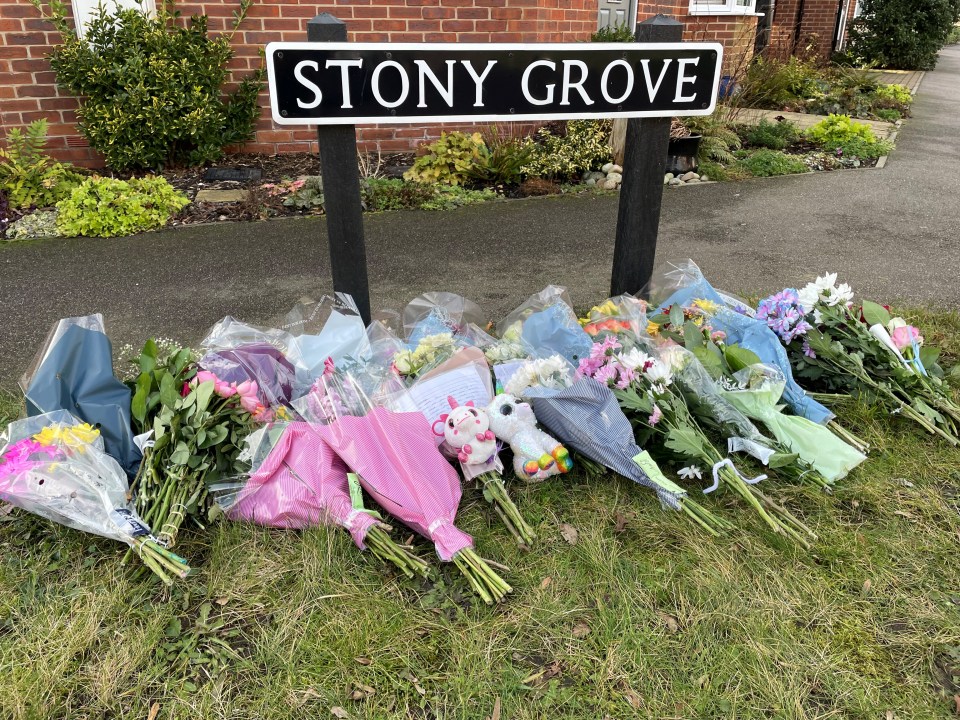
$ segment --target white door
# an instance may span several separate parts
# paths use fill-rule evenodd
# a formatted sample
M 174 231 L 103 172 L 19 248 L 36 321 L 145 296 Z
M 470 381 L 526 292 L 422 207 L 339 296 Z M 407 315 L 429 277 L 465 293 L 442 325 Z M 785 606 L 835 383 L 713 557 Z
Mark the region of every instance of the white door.
M 598 29 L 626 26 L 633 30 L 635 29 L 637 8 L 636 0 L 598 0 Z

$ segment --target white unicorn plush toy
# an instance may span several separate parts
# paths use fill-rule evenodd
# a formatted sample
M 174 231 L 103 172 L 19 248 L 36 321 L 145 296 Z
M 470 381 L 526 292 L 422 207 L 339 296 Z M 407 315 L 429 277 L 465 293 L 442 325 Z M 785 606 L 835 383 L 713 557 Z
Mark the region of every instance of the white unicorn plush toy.
M 457 452 L 457 456 L 462 464 L 486 464 L 498 450 L 495 435 L 490 429 L 489 417 L 485 408 L 475 408 L 472 400 L 461 407 L 452 396 L 447 396 L 452 412 L 442 415 L 433 425 L 433 431 L 436 435 L 444 437 L 446 443 Z M 443 424 L 443 432 L 437 431 L 437 426 Z
M 500 394 L 488 406 L 489 425 L 496 437 L 509 443 L 514 455 L 514 468 L 518 477 L 528 481 L 540 481 L 556 474 L 568 472 L 572 467 L 572 461 L 568 451 L 552 437 L 536 427 L 536 418 L 530 405 L 509 394 Z

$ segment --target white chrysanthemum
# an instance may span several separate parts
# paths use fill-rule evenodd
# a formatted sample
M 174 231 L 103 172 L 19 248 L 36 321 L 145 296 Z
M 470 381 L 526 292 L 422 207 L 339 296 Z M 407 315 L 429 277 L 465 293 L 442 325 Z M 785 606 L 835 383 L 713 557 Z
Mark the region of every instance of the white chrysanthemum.
M 803 309 L 805 314 L 810 313 L 821 298 L 821 290 L 815 283 L 809 283 L 798 291 L 799 302 Z
M 828 273 L 817 278 L 814 285 L 822 292 L 834 289 L 838 277 L 837 273 Z
M 822 312 L 818 309 L 813 309 L 813 321 L 816 326 L 822 324 L 823 320 Z
M 646 364 L 652 360 L 650 356 L 637 348 L 632 348 L 629 352 L 618 354 L 617 359 L 621 365 L 632 371 L 641 370 Z
M 841 303 L 846 304 L 852 301 L 854 294 L 852 288 L 847 283 L 842 283 L 831 292 L 830 304 L 837 304 Z
M 698 466 L 692 465 L 680 469 L 677 473 L 680 478 L 685 479 L 702 479 L 702 471 Z
M 569 363 L 561 356 L 555 355 L 547 358 L 527 361 L 516 371 L 504 388 L 506 393 L 520 397 L 527 388 L 537 385 L 557 389 L 569 386 L 571 377 Z
M 645 376 L 651 384 L 658 384 L 669 385 L 672 381 L 672 374 L 669 366 L 659 359 L 655 359 L 652 364 L 644 372 Z

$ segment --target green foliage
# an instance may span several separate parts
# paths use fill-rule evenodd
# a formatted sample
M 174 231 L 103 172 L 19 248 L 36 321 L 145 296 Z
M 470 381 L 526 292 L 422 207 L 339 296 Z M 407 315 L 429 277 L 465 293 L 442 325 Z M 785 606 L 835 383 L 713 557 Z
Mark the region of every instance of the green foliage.
M 931 69 L 936 65 L 938 51 L 946 44 L 957 18 L 958 5 L 952 0 L 861 0 L 862 13 L 850 26 L 850 51 L 862 62 L 876 66 L 903 69 Z
M 142 168 L 158 169 L 171 164 L 197 165 L 220 159 L 225 145 L 243 142 L 252 136 L 258 111 L 257 98 L 264 77 L 262 68 L 245 77 L 231 93 L 223 92 L 229 77 L 228 63 L 233 56 L 231 44 L 232 33 L 208 37 L 206 16 L 192 16 L 185 28 L 177 24 L 178 13 L 171 11 L 166 3 L 160 3 L 153 18 L 138 10 L 117 7 L 94 16 L 83 39 L 77 37 L 61 2 L 50 2 L 51 14 L 44 16 L 60 30 L 63 43 L 56 46 L 50 59 L 59 84 L 81 98 L 77 124 L 92 147 L 103 154 L 109 167 L 119 170 Z M 240 9 L 234 13 L 235 27 L 243 20 L 252 0 L 240 0 Z M 30 0 L 42 12 L 43 0 Z
M 830 148 L 853 139 L 859 139 L 866 142 L 874 142 L 876 139 L 870 127 L 866 124 L 853 121 L 849 116 L 831 114 L 825 119 L 809 128 L 806 132 L 806 136 L 812 141 L 825 147 Z
M 890 121 L 895 121 L 904 116 L 908 115 L 914 98 L 909 89 L 901 85 L 893 84 L 884 84 L 878 86 L 871 95 L 873 113 L 879 118 Z
M 468 135 L 462 132 L 457 131 L 449 133 L 441 132 L 441 137 L 426 146 L 427 152 L 416 159 L 413 167 L 404 174 L 404 179 L 425 183 L 438 183 L 455 186 L 461 185 L 469 179 L 469 169 L 481 161 L 481 150 L 484 146 L 482 136 L 478 132 Z
M 602 28 L 593 33 L 591 37 L 591 42 L 636 42 L 636 37 L 635 32 L 630 29 L 626 24 L 615 25 Z
M 698 153 L 698 161 L 715 161 L 726 165 L 734 161 L 733 151 L 741 148 L 741 139 L 730 124 L 721 117 L 716 111 L 713 115 L 689 117 L 683 119 L 683 124 L 691 134 L 700 134 L 702 138 Z
M 546 126 L 539 129 L 533 138 L 527 140 L 531 155 L 523 170 L 528 175 L 553 179 L 575 181 L 584 172 L 598 170 L 602 165 L 611 160 L 612 154 L 609 143 L 612 124 L 608 121 L 586 120 L 574 120 L 566 123 L 566 133 L 562 134 Z
M 458 186 L 406 182 L 398 178 L 369 178 L 362 183 L 363 202 L 368 211 L 380 211 L 414 209 L 431 210 L 445 210 L 495 199 L 497 195 L 493 190 L 471 190 Z
M 301 210 L 322 210 L 324 206 L 324 198 L 322 176 L 307 176 L 283 199 L 282 204 L 288 207 L 292 207 Z
M 84 178 L 69 165 L 56 162 L 44 153 L 46 138 L 47 121 L 41 118 L 28 125 L 25 133 L 19 128 L 13 128 L 8 132 L 6 149 L 0 148 L 0 191 L 4 192 L 13 208 L 23 208 L 32 206 L 49 207 L 68 195 Z
M 951 29 L 946 40 L 945 44 L 950 45 L 960 43 L 960 26 L 955 25 Z
M 808 172 L 809 170 L 803 160 L 795 156 L 790 156 L 780 151 L 763 148 L 750 153 L 739 159 L 738 165 L 755 177 L 767 177 Z
M 530 160 L 533 147 L 524 141 L 501 133 L 498 128 L 493 127 L 484 139 L 484 143 L 479 149 L 477 161 L 468 167 L 466 174 L 472 182 L 482 185 L 518 185 L 523 179 L 524 173 L 523 168 Z
M 57 227 L 57 210 L 39 210 L 31 214 L 25 216 L 14 222 L 7 229 L 6 234 L 7 240 L 33 239 L 57 237 L 61 234 Z
M 737 104 L 742 107 L 754 107 L 784 109 L 796 109 L 800 99 L 810 97 L 824 90 L 824 81 L 819 70 L 813 63 L 804 61 L 792 55 L 787 62 L 766 59 L 758 54 L 749 67 L 744 78 L 739 84 L 740 91 L 736 98 Z
M 57 205 L 58 214 L 57 226 L 63 236 L 76 236 L 105 237 L 121 236 L 163 227 L 172 215 L 190 203 L 187 197 L 175 190 L 164 178 L 148 176 L 125 181 L 111 178 L 95 177 L 86 180 Z
M 745 139 L 749 144 L 775 150 L 782 150 L 800 138 L 800 133 L 796 124 L 786 120 L 773 123 L 763 118 L 759 124 L 746 130 Z

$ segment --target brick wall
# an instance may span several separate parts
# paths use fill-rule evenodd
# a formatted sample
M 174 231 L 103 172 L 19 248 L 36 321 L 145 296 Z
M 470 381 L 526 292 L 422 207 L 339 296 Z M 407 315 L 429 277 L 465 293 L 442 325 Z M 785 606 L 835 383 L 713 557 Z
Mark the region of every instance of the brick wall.
M 775 9 L 769 45 L 764 53 L 768 57 L 784 61 L 792 55 L 822 62 L 828 62 L 833 50 L 833 41 L 838 11 L 842 0 L 778 0 Z
M 597 0 L 325 0 L 319 4 L 291 0 L 261 1 L 255 3 L 235 38 L 235 55 L 230 65 L 236 76 L 243 76 L 261 63 L 260 51 L 269 40 L 305 40 L 307 20 L 321 12 L 329 12 L 346 21 L 350 41 L 408 42 L 548 42 L 588 40 L 597 23 Z M 91 167 L 103 164 L 75 129 L 77 100 L 59 92 L 46 57 L 60 37 L 26 0 L 0 0 L 0 143 L 8 130 L 45 116 L 48 121 L 48 146 L 55 157 Z M 670 14 L 685 23 L 684 40 L 719 40 L 725 47 L 724 74 L 733 74 L 751 53 L 756 17 L 689 16 L 689 0 L 665 0 L 638 4 L 638 21 L 659 13 Z M 277 127 L 271 122 L 266 91 L 261 96 L 262 111 L 253 141 L 233 150 L 263 153 L 316 151 L 315 132 L 309 128 Z M 387 125 L 358 127 L 359 140 L 365 149 L 387 153 L 414 149 L 423 141 L 437 137 L 441 129 L 475 130 L 477 126 L 448 124 L 443 126 Z M 184 16 L 198 13 L 207 14 L 212 34 L 229 30 L 237 0 L 176 4 Z M 805 0 L 809 7 L 840 0 Z M 800 0 L 781 0 L 788 8 Z

